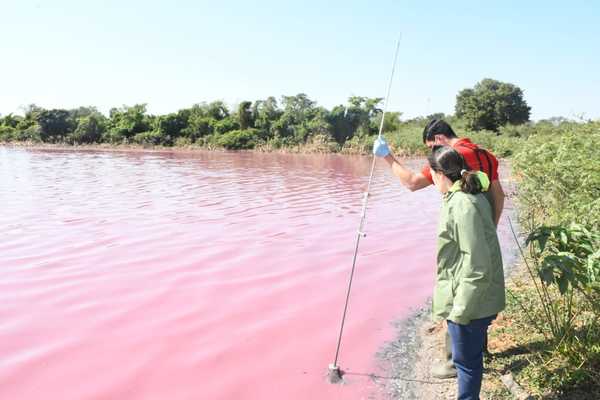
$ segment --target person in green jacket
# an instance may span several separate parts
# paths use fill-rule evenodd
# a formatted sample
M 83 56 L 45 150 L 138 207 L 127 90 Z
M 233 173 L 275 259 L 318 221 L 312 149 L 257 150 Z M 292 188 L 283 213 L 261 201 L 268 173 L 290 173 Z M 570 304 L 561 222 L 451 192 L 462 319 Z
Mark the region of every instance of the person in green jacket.
M 433 300 L 433 315 L 435 319 L 446 319 L 451 340 L 453 362 L 458 371 L 458 400 L 474 400 L 479 398 L 483 373 L 483 349 L 488 327 L 505 305 L 505 291 L 502 258 L 491 207 L 483 192 L 489 188 L 489 180 L 486 174 L 480 171 L 470 171 L 463 158 L 457 151 L 447 146 L 435 146 L 428 159 L 434 184 L 443 195 L 438 232 L 437 274 Z

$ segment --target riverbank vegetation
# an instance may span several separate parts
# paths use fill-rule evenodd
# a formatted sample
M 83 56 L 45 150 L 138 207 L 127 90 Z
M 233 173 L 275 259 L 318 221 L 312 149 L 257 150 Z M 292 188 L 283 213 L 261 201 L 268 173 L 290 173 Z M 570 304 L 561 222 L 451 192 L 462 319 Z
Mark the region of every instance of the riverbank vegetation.
M 596 122 L 577 125 L 558 126 L 559 130 L 551 134 L 535 134 L 522 141 L 513 157 L 513 174 L 517 182 L 517 201 L 519 209 L 521 230 L 526 240 L 521 248 L 523 259 L 522 273 L 510 280 L 508 295 L 508 306 L 491 331 L 492 355 L 488 367 L 499 375 L 511 371 L 517 381 L 538 398 L 551 399 L 600 399 L 600 154 L 597 149 L 600 142 L 600 124 Z M 512 398 L 496 380 L 493 398 Z
M 202 103 L 164 115 L 149 115 L 145 104 L 112 108 L 107 117 L 92 106 L 73 109 L 45 109 L 33 104 L 25 108 L 22 115 L 9 114 L 0 118 L 0 141 L 81 145 L 92 144 L 193 147 L 236 150 L 245 149 L 356 153 L 367 153 L 379 128 L 383 113 L 381 107 L 382 99 L 357 96 L 350 97 L 347 102 L 329 109 L 320 106 L 303 93 L 293 96 L 284 96 L 278 101 L 274 97 L 253 101 L 244 101 L 230 108 L 221 101 Z M 484 78 L 472 88 L 465 89 L 457 95 L 456 116 L 446 117 L 461 128 L 480 132 L 480 138 L 487 144 L 500 144 L 503 140 L 491 140 L 492 136 L 511 137 L 520 136 L 527 131 L 507 127 L 529 122 L 529 107 L 524 100 L 522 90 L 511 84 Z M 399 152 L 406 154 L 422 154 L 425 149 L 420 141 L 422 128 L 428 119 L 444 115 L 436 114 L 423 118 L 403 119 L 400 112 L 389 111 L 385 115 L 382 130 Z M 502 152 L 511 151 L 508 147 Z M 502 135 L 507 128 L 508 134 Z
M 35 105 L 28 106 L 22 115 L 8 114 L 0 118 L 0 142 L 11 143 L 78 145 L 102 144 L 111 146 L 176 147 L 237 150 L 250 149 L 265 151 L 311 152 L 354 154 L 369 154 L 381 120 L 380 99 L 354 96 L 350 98 L 347 105 L 339 105 L 330 110 L 318 106 L 304 94 L 284 96 L 280 105 L 274 98 L 252 102 L 242 102 L 234 113 L 222 102 L 203 103 L 165 115 L 152 115 L 147 113 L 146 106 L 142 104 L 111 109 L 108 117 L 93 107 L 81 107 L 69 110 L 57 109 L 47 110 Z M 465 134 L 484 147 L 491 150 L 501 157 L 509 157 L 530 137 L 548 138 L 560 135 L 564 132 L 594 129 L 598 123 L 587 121 L 574 121 L 561 118 L 519 124 L 498 126 L 495 130 L 472 130 L 468 119 L 439 113 L 405 120 L 400 112 L 387 112 L 382 130 L 388 141 L 398 155 L 425 155 L 427 150 L 421 140 L 423 128 L 431 118 L 444 117 L 459 134 Z
M 188 146 L 212 149 L 222 148 L 235 150 L 259 148 L 273 150 L 318 144 L 326 150 L 341 151 L 345 142 L 355 137 L 366 137 L 374 134 L 381 111 L 378 107 L 382 100 L 356 96 L 350 98 L 347 105 L 341 105 L 329 110 L 319 106 L 304 94 L 283 97 L 279 103 L 273 96 L 263 100 L 242 102 L 231 110 L 221 101 L 202 103 L 165 115 L 152 115 L 147 112 L 146 105 L 142 104 L 111 109 L 107 117 L 93 107 L 81 107 L 69 110 L 61 109 L 46 110 L 35 105 L 27 106 L 22 116 L 9 114 L 0 119 L 0 140 L 7 142 L 14 141 L 42 143 L 79 144 L 96 144 L 105 143 L 113 145 Z M 386 117 L 386 128 L 396 130 L 400 122 L 398 113 L 389 113 Z

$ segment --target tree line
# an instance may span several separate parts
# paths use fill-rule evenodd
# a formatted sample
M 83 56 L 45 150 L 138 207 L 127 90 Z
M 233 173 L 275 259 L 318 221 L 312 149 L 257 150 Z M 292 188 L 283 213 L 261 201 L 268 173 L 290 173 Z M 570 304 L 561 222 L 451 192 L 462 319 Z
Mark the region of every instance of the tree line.
M 298 94 L 294 96 L 282 96 L 279 102 L 273 96 L 263 100 L 241 102 L 237 107 L 229 108 L 222 100 L 198 104 L 164 115 L 150 115 L 145 104 L 112 108 L 107 117 L 94 107 L 81 107 L 74 109 L 45 109 L 33 104 L 26 107 L 22 116 L 10 114 L 0 118 L 0 141 L 28 141 L 54 143 L 87 144 L 96 143 L 158 145 L 168 146 L 197 144 L 202 145 L 213 145 L 230 149 L 248 149 L 267 142 L 273 147 L 283 147 L 304 144 L 316 137 L 341 144 L 355 137 L 366 137 L 376 134 L 382 117 L 381 103 L 383 99 L 357 96 L 350 97 L 346 105 L 338 105 L 329 110 L 319 105 L 305 94 Z M 502 125 L 523 123 L 529 120 L 529 108 L 524 100 L 522 90 L 511 84 L 485 79 L 470 89 L 465 89 L 458 94 L 455 113 L 457 118 L 463 119 L 468 129 L 497 131 Z M 383 132 L 397 131 L 401 124 L 401 112 L 386 112 Z M 435 114 L 427 118 L 441 115 Z

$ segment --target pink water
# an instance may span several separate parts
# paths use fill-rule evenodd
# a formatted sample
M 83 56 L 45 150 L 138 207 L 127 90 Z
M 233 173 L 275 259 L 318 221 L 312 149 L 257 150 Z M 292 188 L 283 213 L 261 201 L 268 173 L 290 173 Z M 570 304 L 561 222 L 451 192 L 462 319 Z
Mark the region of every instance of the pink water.
M 365 374 L 382 372 L 375 354 L 394 334 L 391 323 L 426 301 L 433 287 L 435 231 L 440 198 L 433 188 L 410 194 L 392 178 L 386 165 L 377 165 L 367 215 L 367 237 L 362 240 L 339 363 L 348 372 L 345 385 L 330 385 L 324 377 L 333 358 L 370 160 L 366 157 L 215 153 L 139 153 L 36 151 L 0 147 L 0 399 L 39 399 L 358 399 L 378 396 L 378 388 Z

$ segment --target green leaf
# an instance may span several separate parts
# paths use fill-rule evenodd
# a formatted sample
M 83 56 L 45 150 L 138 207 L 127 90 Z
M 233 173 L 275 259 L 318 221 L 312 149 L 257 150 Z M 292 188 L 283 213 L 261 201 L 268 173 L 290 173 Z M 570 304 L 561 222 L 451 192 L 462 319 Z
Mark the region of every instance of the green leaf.
M 546 285 L 550 285 L 553 282 L 554 278 L 553 270 L 550 268 L 543 268 L 539 270 L 538 274 L 542 282 L 546 284 Z
M 566 274 L 563 274 L 558 280 L 558 285 L 560 293 L 564 295 L 568 289 L 569 281 Z
M 540 248 L 540 252 L 543 252 L 545 248 L 547 241 L 549 237 L 548 235 L 543 235 L 539 237 L 538 241 Z
M 560 233 L 560 241 L 563 245 L 567 246 L 569 242 L 569 239 L 567 234 L 565 230 L 561 230 Z

